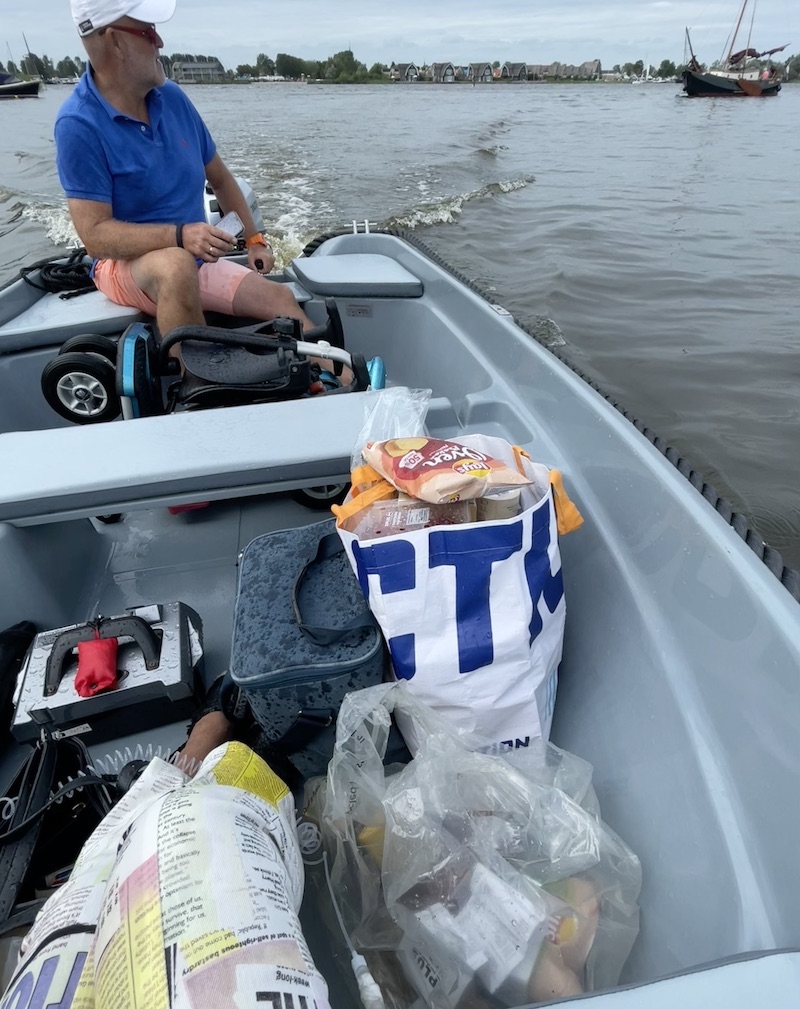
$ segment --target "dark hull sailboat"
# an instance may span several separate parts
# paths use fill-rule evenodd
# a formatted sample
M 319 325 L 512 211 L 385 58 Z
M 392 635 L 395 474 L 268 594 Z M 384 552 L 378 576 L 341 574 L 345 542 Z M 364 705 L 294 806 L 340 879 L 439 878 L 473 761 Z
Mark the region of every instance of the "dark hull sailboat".
M 724 75 L 718 72 L 697 72 L 687 68 L 683 74 L 683 87 L 687 95 L 693 97 L 763 97 L 777 94 L 781 88 L 781 81 L 776 78 L 762 80 L 752 74 L 741 76 Z
M 23 81 L 17 79 L 8 74 L 4 74 L 0 73 L 0 98 L 11 98 L 38 97 L 41 82 L 38 78 L 33 80 Z
M 27 54 L 22 64 L 22 71 L 26 71 L 26 61 L 28 61 L 27 70 L 27 80 L 21 80 L 12 73 L 13 66 L 9 64 L 9 72 L 4 71 L 0 72 L 0 98 L 15 98 L 38 97 L 42 81 L 40 75 L 31 73 L 31 66 L 34 61 L 31 56 L 30 48 L 23 32 L 23 38 Z M 12 53 L 9 48 L 9 55 Z
M 41 82 L 37 80 L 32 81 L 15 81 L 4 84 L 0 84 L 0 99 L 5 98 L 15 98 L 38 97 Z
M 732 34 L 727 54 L 717 67 L 705 70 L 694 53 L 688 27 L 686 31 L 686 43 L 690 59 L 682 75 L 684 92 L 691 97 L 763 97 L 777 94 L 781 88 L 780 74 L 771 62 L 767 66 L 752 64 L 752 60 L 768 58 L 786 48 L 788 44 L 761 52 L 751 47 L 749 36 L 745 48 L 736 50 L 737 40 L 749 0 L 743 0 Z

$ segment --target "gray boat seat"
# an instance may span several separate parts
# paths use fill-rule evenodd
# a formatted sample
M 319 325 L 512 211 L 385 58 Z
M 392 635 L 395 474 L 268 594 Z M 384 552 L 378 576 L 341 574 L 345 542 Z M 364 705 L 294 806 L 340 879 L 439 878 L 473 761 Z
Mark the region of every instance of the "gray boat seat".
M 337 297 L 419 298 L 424 294 L 422 281 L 393 258 L 379 254 L 343 254 L 334 256 L 298 257 L 292 261 L 291 269 L 305 288 L 315 295 Z
M 85 333 L 106 334 L 120 333 L 131 323 L 147 318 L 136 309 L 115 304 L 99 291 L 95 290 L 76 297 L 64 300 L 54 293 L 45 294 L 26 309 L 0 327 L 0 348 L 6 346 L 21 350 L 61 344 L 70 337 Z
M 0 353 L 60 345 L 73 336 L 91 333 L 95 334 L 114 335 L 122 333 L 130 323 L 151 320 L 149 316 L 136 309 L 114 303 L 97 289 L 73 298 L 64 300 L 54 293 L 45 294 L 31 305 L 0 326 Z M 288 283 L 298 303 L 308 302 L 310 295 L 298 283 Z
M 345 481 L 349 478 L 351 453 L 364 421 L 365 393 L 349 393 L 256 405 L 193 411 L 119 422 L 45 430 L 10 432 L 0 437 L 0 472 L 7 478 L 0 483 L 0 522 L 23 524 L 151 507 L 165 501 L 176 503 L 242 496 Z M 79 460 L 92 460 L 92 465 L 82 465 Z

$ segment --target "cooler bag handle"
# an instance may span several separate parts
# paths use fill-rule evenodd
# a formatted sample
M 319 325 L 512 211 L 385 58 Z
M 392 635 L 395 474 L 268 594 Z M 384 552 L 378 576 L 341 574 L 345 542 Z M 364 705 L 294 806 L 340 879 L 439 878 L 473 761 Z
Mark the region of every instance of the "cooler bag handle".
M 377 627 L 377 622 L 366 605 L 363 611 L 352 618 L 345 624 L 336 628 L 318 626 L 307 624 L 303 618 L 300 608 L 299 599 L 300 587 L 310 568 L 316 564 L 332 558 L 344 551 L 344 545 L 336 533 L 328 533 L 320 539 L 315 556 L 301 570 L 294 584 L 292 592 L 292 605 L 296 621 L 302 633 L 317 645 L 328 645 L 336 643 L 353 630 Z

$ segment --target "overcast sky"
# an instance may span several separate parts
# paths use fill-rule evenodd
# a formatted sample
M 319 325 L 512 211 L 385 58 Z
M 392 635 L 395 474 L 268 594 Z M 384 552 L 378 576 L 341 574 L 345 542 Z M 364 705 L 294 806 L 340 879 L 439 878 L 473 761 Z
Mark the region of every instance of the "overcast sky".
M 349 47 L 363 63 L 451 61 L 458 64 L 483 60 L 578 63 L 598 57 L 605 68 L 645 58 L 656 67 L 663 58 L 682 62 L 684 50 L 684 27 L 689 25 L 696 54 L 707 63 L 719 57 L 738 13 L 739 0 L 469 0 L 403 0 L 395 4 L 350 0 L 291 0 L 279 4 L 256 0 L 178 0 L 176 15 L 162 29 L 166 53 L 189 52 L 217 56 L 227 68 L 254 61 L 261 51 L 273 57 L 280 51 L 307 59 L 322 59 Z M 10 51 L 17 63 L 24 51 L 23 31 L 33 53 L 54 60 L 83 53 L 70 16 L 69 0 L 0 0 L 0 61 L 7 62 Z M 800 52 L 800 4 L 795 0 L 760 0 L 751 43 L 761 49 L 792 43 L 782 56 Z M 746 45 L 749 14 L 739 39 Z

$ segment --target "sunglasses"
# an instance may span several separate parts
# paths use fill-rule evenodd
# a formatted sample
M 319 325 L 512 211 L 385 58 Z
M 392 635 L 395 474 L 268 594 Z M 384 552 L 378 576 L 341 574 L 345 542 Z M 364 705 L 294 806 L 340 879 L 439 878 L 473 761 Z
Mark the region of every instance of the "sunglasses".
M 112 30 L 126 33 L 144 38 L 151 44 L 160 49 L 163 45 L 163 41 L 156 30 L 153 24 L 141 29 L 132 27 L 116 25 L 111 25 L 97 33 L 100 34 L 107 30 Z

